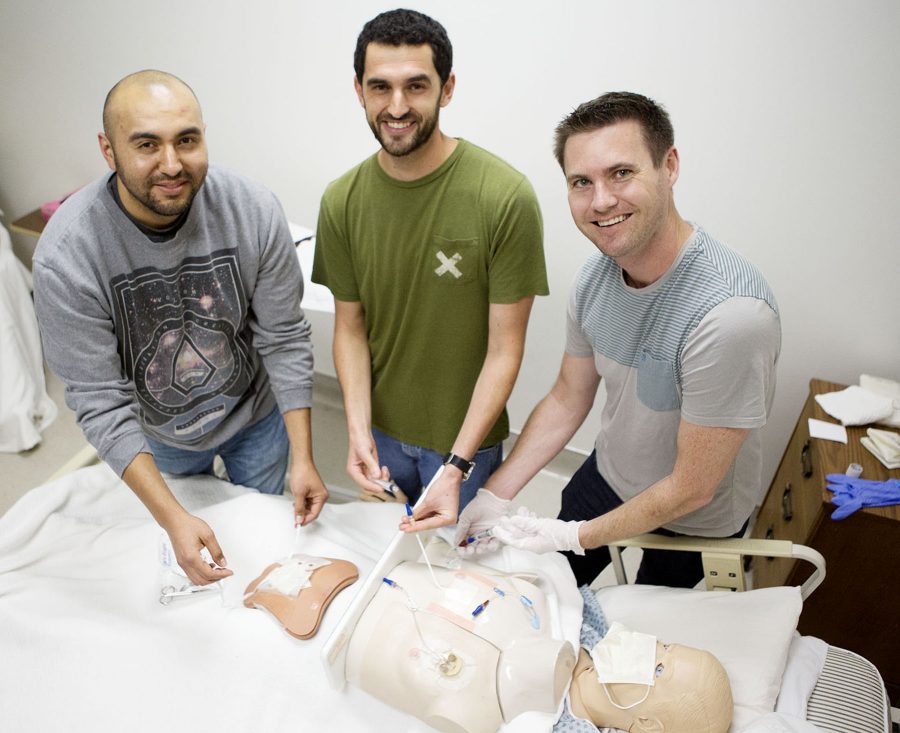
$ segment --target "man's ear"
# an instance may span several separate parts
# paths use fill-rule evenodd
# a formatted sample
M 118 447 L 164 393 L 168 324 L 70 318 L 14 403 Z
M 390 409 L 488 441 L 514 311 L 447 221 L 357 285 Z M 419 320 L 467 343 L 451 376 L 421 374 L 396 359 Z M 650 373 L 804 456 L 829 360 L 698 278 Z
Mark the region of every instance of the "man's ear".
M 659 719 L 646 716 L 638 716 L 635 720 L 633 726 L 629 729 L 631 733 L 664 733 L 665 729 L 664 725 Z
M 451 73 L 442 87 L 441 91 L 440 106 L 445 107 L 451 101 L 453 93 L 455 89 L 455 74 Z
M 670 187 L 674 185 L 678 178 L 680 169 L 680 158 L 677 149 L 673 146 L 667 153 L 663 163 L 664 168 L 665 167 Z
M 115 157 L 112 145 L 106 134 L 102 133 L 98 133 L 98 141 L 101 153 L 106 161 L 111 170 L 116 170 L 115 161 Z
M 353 84 L 354 82 L 354 88 L 356 92 L 360 105 L 365 109 L 365 104 L 363 94 L 363 89 L 360 80 L 354 74 Z

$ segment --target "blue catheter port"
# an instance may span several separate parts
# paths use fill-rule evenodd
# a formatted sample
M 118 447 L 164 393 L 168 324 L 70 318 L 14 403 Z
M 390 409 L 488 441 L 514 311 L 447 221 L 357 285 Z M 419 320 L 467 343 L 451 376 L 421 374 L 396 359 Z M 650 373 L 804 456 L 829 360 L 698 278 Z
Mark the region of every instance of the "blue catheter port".
M 528 613 L 529 613 L 531 626 L 536 630 L 540 630 L 540 620 L 534 605 L 533 601 L 524 595 L 520 595 L 520 601 Z

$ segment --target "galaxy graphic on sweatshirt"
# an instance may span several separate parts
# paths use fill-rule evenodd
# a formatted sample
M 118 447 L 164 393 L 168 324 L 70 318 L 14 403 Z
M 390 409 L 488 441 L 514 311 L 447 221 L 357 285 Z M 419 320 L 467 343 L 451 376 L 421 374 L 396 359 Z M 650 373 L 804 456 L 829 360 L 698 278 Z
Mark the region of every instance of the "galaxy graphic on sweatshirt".
M 208 432 L 226 416 L 249 388 L 253 377 L 249 345 L 243 337 L 243 326 L 247 311 L 235 249 L 217 251 L 207 256 L 186 259 L 174 270 L 144 268 L 113 278 L 111 286 L 115 301 L 117 332 L 125 374 L 133 381 L 145 423 L 159 431 L 181 439 L 195 437 Z

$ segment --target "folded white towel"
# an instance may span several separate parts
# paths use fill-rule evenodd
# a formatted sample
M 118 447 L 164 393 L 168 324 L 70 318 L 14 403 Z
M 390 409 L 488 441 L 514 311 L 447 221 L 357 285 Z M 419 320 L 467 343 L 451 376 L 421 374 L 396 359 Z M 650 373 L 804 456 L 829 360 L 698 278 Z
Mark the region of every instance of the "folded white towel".
M 900 382 L 884 378 L 861 374 L 859 382 L 862 388 L 879 395 L 891 398 L 893 402 L 893 410 L 890 415 L 878 421 L 879 424 L 900 428 Z
M 818 395 L 814 396 L 819 405 L 830 415 L 841 421 L 842 425 L 861 425 L 878 422 L 892 414 L 893 410 L 893 399 L 873 393 L 859 386 L 853 385 L 841 391 Z

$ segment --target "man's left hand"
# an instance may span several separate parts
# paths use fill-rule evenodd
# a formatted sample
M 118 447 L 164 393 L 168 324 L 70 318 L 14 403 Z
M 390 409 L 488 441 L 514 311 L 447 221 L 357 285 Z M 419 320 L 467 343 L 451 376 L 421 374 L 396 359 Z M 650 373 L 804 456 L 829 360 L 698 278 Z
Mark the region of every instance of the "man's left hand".
M 569 551 L 579 555 L 584 555 L 585 551 L 579 539 L 579 531 L 582 521 L 568 521 L 546 518 L 541 518 L 525 513 L 503 518 L 494 528 L 493 536 L 505 544 L 521 549 L 537 553 L 545 553 L 555 551 Z
M 414 509 L 413 517 L 405 516 L 401 519 L 400 530 L 406 532 L 413 532 L 455 524 L 458 516 L 459 494 L 462 478 L 462 474 L 458 469 L 445 467 L 442 473 L 433 483 L 428 490 L 425 496 Z
M 328 497 L 328 492 L 313 462 L 295 462 L 290 470 L 289 483 L 294 501 L 295 522 L 303 527 L 315 520 L 319 515 Z

